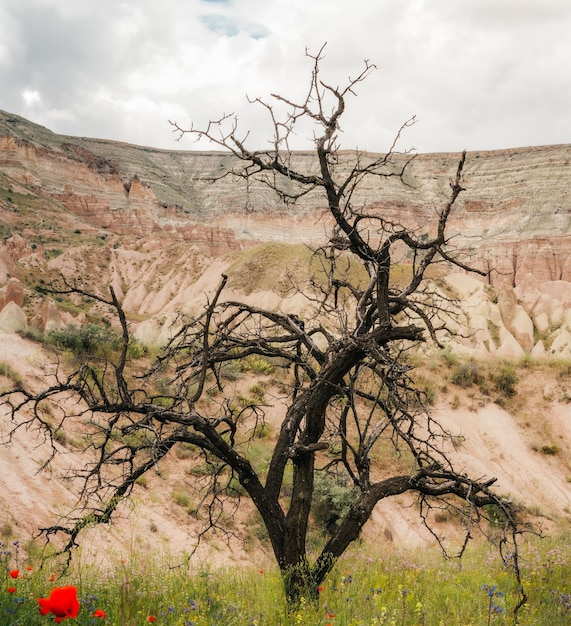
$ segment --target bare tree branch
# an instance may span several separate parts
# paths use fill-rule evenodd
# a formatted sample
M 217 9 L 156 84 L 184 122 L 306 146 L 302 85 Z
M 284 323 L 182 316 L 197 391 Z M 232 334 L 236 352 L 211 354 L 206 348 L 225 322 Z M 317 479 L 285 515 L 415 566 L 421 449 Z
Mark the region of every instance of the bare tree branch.
M 274 93 L 272 103 L 253 99 L 269 116 L 274 134 L 270 150 L 249 149 L 249 133 L 240 133 L 236 116 L 224 115 L 201 128 L 172 126 L 179 135 L 208 141 L 236 157 L 229 174 L 241 181 L 261 181 L 288 202 L 318 191 L 333 223 L 327 242 L 313 254 L 311 277 L 299 288 L 309 306 L 296 315 L 223 298 L 226 275 L 200 315 L 178 319 L 175 335 L 143 375 L 132 373 L 129 354 L 130 331 L 125 313 L 112 288 L 108 299 L 88 293 L 77 285 L 63 284 L 64 291 L 92 297 L 116 310 L 121 330 L 119 350 L 115 356 L 77 354 L 77 368 L 58 370 L 55 384 L 36 394 L 21 387 L 1 395 L 17 427 L 34 424 L 52 433 L 37 407 L 47 399 L 59 406 L 62 425 L 67 415 L 66 402 L 74 398 L 91 425 L 89 451 L 92 455 L 83 472 L 83 513 L 68 526 L 56 525 L 42 530 L 48 535 L 66 533 L 70 550 L 85 525 L 108 522 L 137 479 L 154 468 L 179 443 L 193 444 L 202 459 L 216 459 L 205 494 L 208 527 L 219 528 L 225 496 L 221 481 L 237 480 L 260 514 L 283 576 L 288 598 L 295 600 L 308 591 L 317 598 L 317 587 L 365 525 L 378 501 L 407 492 L 417 493 L 420 521 L 429 527 L 433 506 L 467 507 L 466 543 L 477 525 L 485 523 L 484 509 L 494 505 L 505 519 L 505 537 L 516 550 L 519 527 L 513 507 L 494 492 L 494 478 L 471 478 L 455 470 L 445 448 L 452 436 L 439 425 L 409 374 L 412 368 L 406 352 L 428 340 L 438 342 L 438 334 L 453 313 L 453 303 L 428 284 L 428 271 L 438 262 L 470 271 L 450 246 L 445 226 L 461 192 L 466 153 L 461 153 L 445 205 L 438 209 L 435 228 L 418 232 L 387 219 L 379 209 L 358 200 L 363 183 L 383 185 L 389 177 L 402 181 L 413 156 L 396 153 L 397 141 L 415 119 L 403 123 L 386 155 L 340 154 L 337 135 L 348 100 L 376 66 L 365 60 L 362 70 L 342 87 L 334 87 L 320 78 L 325 45 L 315 54 L 306 53 L 313 66 L 305 98 L 298 102 Z M 237 387 L 223 375 L 229 366 L 239 367 L 249 358 L 269 359 L 283 370 L 286 380 L 283 413 L 268 468 L 256 469 L 249 443 L 264 422 L 263 402 L 250 402 L 238 410 L 231 401 Z M 348 511 L 339 515 L 313 563 L 305 543 L 312 525 L 317 481 L 324 474 L 347 477 L 352 496 Z M 315 170 L 302 171 L 288 144 L 299 123 L 307 121 L 314 125 Z M 394 475 L 374 466 L 376 453 L 406 459 Z M 408 279 L 395 280 L 395 256 L 408 264 Z M 274 103 L 286 106 L 285 118 L 279 116 Z M 207 392 L 215 388 L 221 399 L 214 402 Z

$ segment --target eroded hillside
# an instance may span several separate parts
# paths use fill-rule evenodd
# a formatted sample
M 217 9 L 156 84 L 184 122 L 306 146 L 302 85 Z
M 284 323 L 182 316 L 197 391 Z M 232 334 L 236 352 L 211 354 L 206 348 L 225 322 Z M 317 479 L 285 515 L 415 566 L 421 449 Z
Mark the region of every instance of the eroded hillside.
M 241 188 L 228 177 L 213 185 L 209 180 L 227 169 L 230 157 L 220 153 L 171 152 L 84 138 L 62 137 L 10 114 L 0 113 L 0 363 L 4 364 L 3 387 L 21 377 L 36 385 L 43 384 L 53 358 L 40 338 L 51 330 L 83 326 L 87 321 L 114 324 L 108 310 L 79 296 L 47 295 L 41 290 L 62 276 L 104 295 L 111 284 L 123 304 L 133 333 L 145 346 L 163 345 L 172 333 L 179 315 L 197 313 L 215 290 L 223 272 L 230 277 L 224 296 L 297 314 L 309 305 L 302 291 L 311 271 L 311 246 L 322 243 L 328 231 L 321 198 L 310 194 L 294 207 L 284 207 L 262 187 Z M 463 194 L 450 221 L 450 233 L 457 250 L 481 269 L 494 269 L 486 280 L 443 270 L 431 277 L 437 293 L 460 304 L 460 314 L 440 338 L 448 349 L 419 355 L 419 376 L 433 399 L 435 414 L 456 436 L 453 452 L 464 467 L 479 474 L 498 476 L 500 491 L 520 502 L 525 514 L 551 528 L 568 528 L 571 517 L 571 368 L 571 197 L 570 146 L 546 146 L 468 155 Z M 80 465 L 81 424 L 75 432 L 66 432 L 57 443 L 64 455 L 49 465 L 50 475 L 39 471 L 45 460 L 45 447 L 30 431 L 19 433 L 10 446 L 0 447 L 4 487 L 0 492 L 5 534 L 27 538 L 74 506 L 78 485 L 60 478 L 68 466 Z M 200 525 L 191 501 L 183 497 L 193 465 L 184 450 L 157 475 L 135 488 L 135 516 L 127 506 L 109 532 L 93 538 L 94 546 L 124 546 L 131 542 L 180 550 L 195 536 Z M 413 228 L 428 221 L 442 204 L 459 155 L 418 155 L 408 168 L 405 187 L 390 180 L 363 188 L 361 200 L 371 209 Z M 420 528 L 409 499 L 379 505 L 365 532 L 386 541 L 429 542 L 433 539 Z M 279 380 L 240 376 L 236 393 L 244 394 L 261 382 L 271 400 L 270 418 L 276 426 L 283 411 Z M 516 380 L 512 395 L 501 392 L 493 371 L 513 366 Z M 236 522 L 236 534 L 244 539 L 256 522 L 247 504 Z M 233 544 L 235 559 L 248 558 L 249 545 Z M 297 162 L 313 168 L 311 153 L 298 153 Z M 215 542 L 208 548 L 227 558 L 227 549 Z M 341 154 L 339 168 L 346 167 L 350 154 Z M 407 272 L 407 259 L 402 259 L 397 271 Z M 444 517 L 437 523 L 454 525 L 454 520 Z
M 497 477 L 497 491 L 517 504 L 521 517 L 547 533 L 556 534 L 571 530 L 571 420 L 568 416 L 571 398 L 571 366 L 567 363 L 523 361 L 515 364 L 461 359 L 445 352 L 418 361 L 417 381 L 431 399 L 435 418 L 451 433 L 448 453 L 460 470 L 482 477 Z M 198 507 L 202 495 L 198 488 L 206 475 L 203 458 L 189 447 L 181 446 L 135 486 L 133 497 L 122 506 L 113 522 L 85 535 L 81 543 L 84 554 L 103 561 L 105 553 L 113 556 L 130 549 L 183 555 L 193 549 L 205 520 Z M 51 444 L 37 428 L 19 430 L 8 445 L 0 446 L 3 488 L 0 492 L 0 529 L 5 538 L 28 540 L 38 534 L 38 529 L 53 525 L 74 511 L 81 482 L 70 478 L 70 473 L 84 466 L 91 453 L 84 452 L 86 427 L 78 417 L 54 436 L 58 455 L 46 465 L 51 456 Z M 236 510 L 239 492 L 227 493 L 227 526 L 234 536 L 215 535 L 200 547 L 197 558 L 208 558 L 210 563 L 263 563 L 270 549 L 260 520 L 245 499 Z M 435 539 L 419 522 L 415 498 L 405 495 L 379 503 L 364 531 L 365 541 L 431 546 Z M 267 418 L 264 433 L 252 442 L 252 453 L 260 467 L 267 461 L 284 412 L 283 393 L 285 379 L 280 372 L 244 370 L 236 376 L 235 401 L 262 393 Z M 54 355 L 40 344 L 16 335 L 3 335 L 3 357 L 13 365 L 0 371 L 0 387 L 5 388 L 16 380 L 24 380 L 32 390 L 43 386 L 53 370 Z M 461 520 L 453 510 L 440 510 L 431 520 L 435 528 L 452 542 L 459 541 Z M 388 454 L 374 457 L 377 473 L 394 472 L 398 464 L 408 460 Z M 45 419 L 55 430 L 57 418 L 45 405 Z M 2 420 L 3 441 L 13 425 Z M 512 375 L 508 382 L 497 374 L 506 367 Z

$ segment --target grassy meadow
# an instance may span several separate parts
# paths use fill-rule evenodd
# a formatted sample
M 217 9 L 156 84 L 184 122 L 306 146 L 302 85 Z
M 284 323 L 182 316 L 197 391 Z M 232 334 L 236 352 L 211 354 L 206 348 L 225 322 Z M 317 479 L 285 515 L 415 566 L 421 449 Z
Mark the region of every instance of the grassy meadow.
M 2 588 L 0 594 L 0 625 L 5 626 L 31 626 L 56 623 L 53 615 L 40 615 L 36 598 L 48 596 L 53 587 L 76 585 L 81 608 L 77 617 L 63 620 L 64 624 L 131 626 L 153 623 L 173 626 L 288 625 L 334 626 L 385 625 L 475 626 L 513 623 L 513 608 L 518 599 L 515 579 L 491 546 L 470 547 L 462 562 L 445 560 L 436 548 L 416 550 L 391 547 L 380 555 L 358 546 L 342 559 L 320 589 L 318 604 L 303 601 L 299 607 L 288 607 L 284 598 L 278 571 L 274 568 L 258 569 L 252 566 L 217 570 L 174 562 L 167 557 L 133 554 L 116 560 L 113 566 L 96 566 L 75 558 L 68 572 L 60 574 L 54 560 L 22 560 L 18 541 L 4 541 L 2 547 Z M 528 602 L 519 612 L 519 624 L 550 626 L 571 624 L 571 553 L 569 537 L 528 540 L 522 547 L 521 568 Z

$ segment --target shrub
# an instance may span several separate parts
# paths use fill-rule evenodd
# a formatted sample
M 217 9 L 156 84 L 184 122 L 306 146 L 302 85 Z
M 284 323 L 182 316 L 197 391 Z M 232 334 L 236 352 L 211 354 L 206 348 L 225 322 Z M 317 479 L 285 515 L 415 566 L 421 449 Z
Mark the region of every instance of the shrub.
M 0 364 L 0 375 L 5 377 L 12 381 L 15 387 L 22 387 L 22 379 L 20 375 L 9 363 L 2 361 Z
M 224 488 L 224 493 L 228 496 L 237 498 L 241 496 L 246 494 L 246 489 L 242 486 L 237 478 L 233 476 L 230 479 L 228 483 Z
M 513 366 L 509 365 L 504 365 L 499 372 L 493 375 L 492 378 L 495 384 L 495 390 L 500 393 L 501 396 L 506 397 L 513 397 L 516 393 L 516 389 L 518 381 L 518 376 Z
M 225 362 L 220 365 L 220 376 L 225 379 L 230 381 L 234 381 L 238 380 L 241 376 L 241 371 L 239 367 L 235 363 L 231 362 Z
M 255 439 L 267 439 L 272 435 L 272 430 L 269 424 L 265 423 L 261 423 L 255 427 L 254 434 Z
M 485 379 L 484 373 L 482 371 L 482 366 L 475 361 L 470 361 L 458 364 L 453 369 L 451 375 L 451 381 L 455 384 L 461 387 L 469 387 L 473 385 L 479 385 L 483 383 Z
M 250 356 L 240 362 L 240 366 L 242 371 L 268 375 L 273 373 L 275 369 L 274 365 L 269 362 L 265 359 L 261 357 Z
M 453 367 L 458 365 L 459 357 L 449 349 L 445 349 L 440 352 L 441 359 L 445 365 L 449 368 Z
M 127 355 L 131 358 L 140 358 L 147 353 L 147 347 L 134 337 L 130 337 L 127 351 Z
M 434 381 L 421 376 L 417 382 L 419 389 L 423 393 L 425 402 L 429 405 L 433 406 L 436 400 L 437 392 L 436 387 Z
M 265 385 L 261 383 L 257 383 L 252 386 L 249 391 L 256 400 L 260 402 L 263 402 L 265 398 Z
M 180 491 L 175 491 L 172 495 L 174 502 L 179 506 L 186 508 L 190 507 L 190 498 L 187 493 Z
M 48 332 L 48 341 L 58 347 L 70 350 L 73 354 L 91 354 L 100 355 L 119 348 L 121 344 L 121 338 L 114 330 L 91 323 L 89 323 L 79 328 L 69 325 L 63 329 L 55 329 Z

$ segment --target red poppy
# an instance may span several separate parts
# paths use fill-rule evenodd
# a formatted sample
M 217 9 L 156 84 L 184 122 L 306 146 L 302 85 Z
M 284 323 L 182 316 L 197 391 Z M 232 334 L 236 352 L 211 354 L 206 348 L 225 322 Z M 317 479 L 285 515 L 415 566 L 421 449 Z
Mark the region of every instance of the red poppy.
M 7 588 L 7 592 L 11 594 L 15 593 L 16 591 L 16 587 L 11 586 Z
M 80 608 L 80 604 L 77 598 L 77 588 L 74 586 L 66 586 L 53 588 L 48 598 L 37 598 L 39 606 L 40 614 L 45 615 L 52 612 L 55 617 L 55 622 L 60 623 L 64 619 L 77 617 Z
M 149 622 L 156 622 L 157 620 L 157 618 L 155 616 L 151 615 L 147 618 L 148 623 Z
M 26 568 L 27 571 L 33 571 L 33 567 L 28 565 Z
M 105 612 L 101 609 L 97 609 L 93 614 L 93 617 L 106 619 L 106 615 Z
M 14 579 L 18 578 L 19 574 L 19 570 L 15 569 L 9 572 L 10 577 L 14 578 Z

